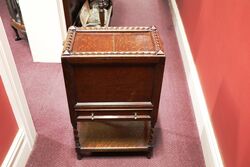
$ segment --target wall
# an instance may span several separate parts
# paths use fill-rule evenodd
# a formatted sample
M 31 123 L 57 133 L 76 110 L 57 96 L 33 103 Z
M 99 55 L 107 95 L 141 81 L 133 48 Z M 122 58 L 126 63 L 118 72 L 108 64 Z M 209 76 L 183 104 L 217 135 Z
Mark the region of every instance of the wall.
M 250 30 L 250 21 L 249 23 L 250 14 L 249 10 L 250 6 L 250 1 L 244 0 L 192 0 L 187 1 L 183 0 L 176 0 L 181 14 L 192 52 L 202 85 L 210 115 L 224 163 L 225 167 L 246 167 L 250 165 L 250 135 L 249 131 L 250 125 L 250 105 L 248 105 L 250 97 L 250 70 L 249 66 L 250 62 Z
M 33 61 L 38 62 L 60 62 L 60 59 L 63 45 L 63 41 L 65 37 L 66 33 L 66 28 L 63 9 L 62 0 L 47 0 L 37 1 L 23 0 L 19 1 L 22 14 L 27 34 L 28 38 L 33 59 Z
M 4 86 L 0 75 L 0 135 L 0 163 L 1 165 L 15 137 L 18 130 L 18 126 L 16 122 L 15 118 L 13 114 L 11 106 L 9 102 L 9 100 L 6 94 Z

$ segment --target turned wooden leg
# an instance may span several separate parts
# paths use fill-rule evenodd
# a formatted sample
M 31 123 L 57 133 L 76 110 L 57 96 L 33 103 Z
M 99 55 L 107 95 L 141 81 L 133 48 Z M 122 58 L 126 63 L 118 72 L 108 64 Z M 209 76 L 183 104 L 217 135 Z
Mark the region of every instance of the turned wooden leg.
M 15 41 L 21 40 L 20 36 L 19 35 L 18 31 L 15 27 L 11 26 L 14 31 L 16 35 Z
M 153 153 L 153 141 L 154 129 L 154 125 L 155 124 L 151 123 L 149 140 L 149 147 L 147 155 L 147 158 L 150 159 L 152 157 Z
M 83 156 L 81 153 L 81 148 L 80 144 L 79 139 L 77 128 L 74 127 L 73 129 L 74 133 L 75 147 L 75 148 L 77 155 L 77 159 L 80 160 L 84 157 Z

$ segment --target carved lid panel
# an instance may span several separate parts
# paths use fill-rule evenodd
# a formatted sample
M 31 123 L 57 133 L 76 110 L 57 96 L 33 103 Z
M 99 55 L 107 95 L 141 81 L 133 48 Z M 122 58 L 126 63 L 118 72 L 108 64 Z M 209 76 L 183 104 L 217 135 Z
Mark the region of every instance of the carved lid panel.
M 161 41 L 158 34 L 157 29 L 153 26 L 151 27 L 112 27 L 100 28 L 84 27 L 86 28 L 80 27 L 70 27 L 68 33 L 67 38 L 64 44 L 63 56 L 76 55 L 137 55 L 155 55 L 162 56 L 164 55 Z

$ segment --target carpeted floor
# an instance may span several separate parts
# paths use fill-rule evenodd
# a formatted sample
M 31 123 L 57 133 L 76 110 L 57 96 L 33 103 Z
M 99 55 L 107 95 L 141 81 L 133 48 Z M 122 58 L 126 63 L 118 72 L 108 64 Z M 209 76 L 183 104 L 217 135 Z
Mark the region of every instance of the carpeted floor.
M 145 167 L 149 166 L 158 167 L 201 167 L 205 166 L 197 129 L 189 95 L 185 76 L 178 46 L 167 0 L 135 0 L 131 1 L 125 0 L 113 0 L 114 6 L 114 11 L 111 24 L 115 26 L 130 26 L 157 25 L 164 43 L 165 51 L 167 55 L 160 106 L 159 115 L 155 133 L 155 146 L 153 158 L 149 160 L 144 156 L 124 156 L 86 157 L 79 161 L 76 158 L 74 147 L 73 135 L 69 117 L 61 66 L 60 64 L 42 63 L 33 63 L 27 41 L 23 40 L 16 42 L 14 39 L 14 33 L 9 25 L 9 18 L 6 5 L 4 0 L 0 0 L 0 16 L 2 17 L 6 31 L 26 96 L 35 126 L 38 133 L 38 137 L 33 151 L 26 166 L 29 167 L 65 167 L 69 166 L 102 167 L 118 167 Z

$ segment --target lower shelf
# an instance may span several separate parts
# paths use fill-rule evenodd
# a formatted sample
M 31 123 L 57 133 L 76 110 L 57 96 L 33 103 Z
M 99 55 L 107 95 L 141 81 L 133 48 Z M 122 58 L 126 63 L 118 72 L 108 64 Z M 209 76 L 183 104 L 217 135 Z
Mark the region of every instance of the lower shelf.
M 81 150 L 84 150 L 92 152 L 100 152 L 129 151 L 147 151 L 149 147 L 148 145 L 150 133 L 150 121 L 105 121 L 97 122 L 93 121 L 91 122 L 78 122 L 78 132 L 81 148 Z

